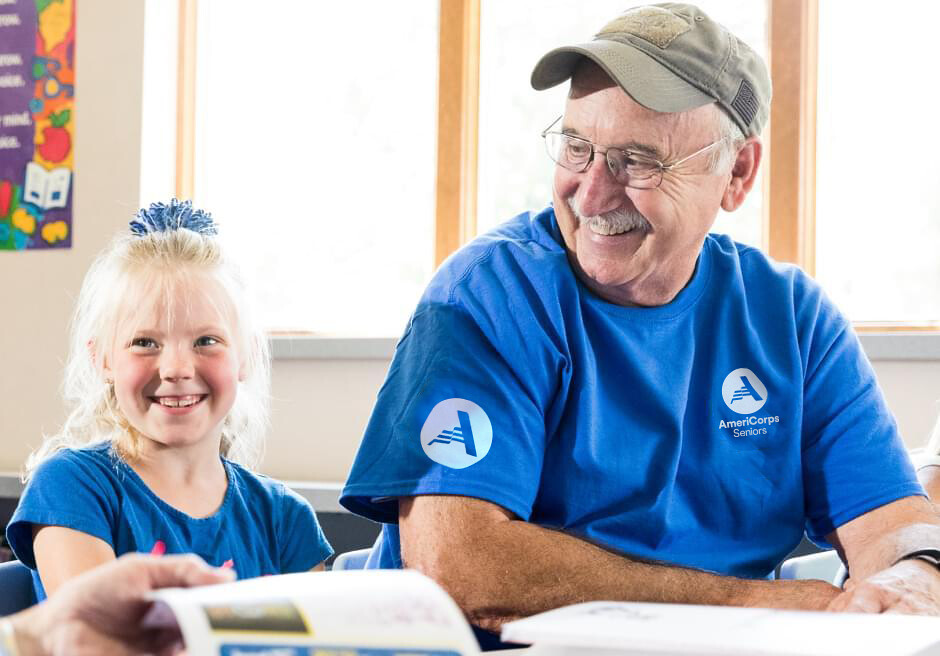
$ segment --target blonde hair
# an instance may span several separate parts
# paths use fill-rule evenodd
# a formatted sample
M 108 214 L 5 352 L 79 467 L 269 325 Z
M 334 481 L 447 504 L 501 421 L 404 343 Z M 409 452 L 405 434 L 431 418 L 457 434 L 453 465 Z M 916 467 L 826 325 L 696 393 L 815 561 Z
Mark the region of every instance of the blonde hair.
M 217 282 L 223 291 L 236 342 L 242 373 L 233 407 L 223 422 L 220 455 L 252 468 L 260 461 L 269 419 L 270 363 L 266 337 L 250 310 L 246 285 L 236 266 L 226 255 L 216 237 L 184 228 L 138 234 L 121 234 L 94 261 L 84 279 L 70 327 L 70 349 L 63 382 L 63 396 L 70 408 L 66 421 L 57 433 L 45 437 L 42 445 L 28 457 L 25 467 L 24 480 L 47 458 L 62 449 L 79 447 L 101 441 L 110 441 L 122 457 L 133 460 L 140 455 L 141 439 L 118 407 L 113 384 L 107 381 L 103 369 L 104 357 L 112 352 L 121 320 L 128 315 L 128 305 L 159 293 L 169 313 L 170 301 L 181 282 L 202 274 Z M 207 296 L 196 301 L 212 302 Z

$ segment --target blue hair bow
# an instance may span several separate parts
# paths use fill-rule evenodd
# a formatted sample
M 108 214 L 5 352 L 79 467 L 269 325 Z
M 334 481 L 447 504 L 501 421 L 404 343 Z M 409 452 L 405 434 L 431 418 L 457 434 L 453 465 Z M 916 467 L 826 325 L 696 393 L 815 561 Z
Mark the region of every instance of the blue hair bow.
M 193 208 L 190 200 L 181 201 L 175 198 L 170 201 L 169 205 L 159 202 L 151 204 L 149 208 L 139 210 L 136 214 L 134 219 L 129 223 L 131 232 L 135 235 L 142 237 L 151 233 L 164 232 L 186 229 L 202 235 L 212 236 L 219 233 L 210 214 L 202 210 Z

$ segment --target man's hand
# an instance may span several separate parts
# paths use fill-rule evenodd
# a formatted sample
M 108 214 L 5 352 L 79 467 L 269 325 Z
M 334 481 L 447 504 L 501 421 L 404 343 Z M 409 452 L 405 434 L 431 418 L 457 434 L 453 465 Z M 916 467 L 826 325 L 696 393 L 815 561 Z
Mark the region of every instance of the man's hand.
M 940 572 L 927 563 L 914 559 L 902 561 L 857 583 L 850 579 L 846 585 L 845 591 L 831 602 L 827 608 L 832 611 L 876 613 L 891 612 L 926 615 L 940 615 Z
M 13 618 L 17 642 L 23 655 L 43 654 L 77 656 L 105 654 L 112 656 L 129 656 L 135 654 L 175 654 L 182 646 L 179 633 L 141 629 L 140 622 L 151 606 L 148 595 L 155 589 L 167 587 L 190 587 L 231 581 L 235 577 L 232 571 L 211 568 L 196 556 L 175 556 L 157 557 L 132 554 L 79 576 L 62 587 L 55 597 Z
M 916 614 L 940 615 L 940 573 L 929 564 L 915 559 L 897 561 L 904 556 L 922 549 L 933 549 L 940 544 L 940 522 L 932 504 L 926 498 L 917 496 L 903 498 L 868 512 L 842 525 L 826 538 L 844 555 L 851 578 L 844 592 L 831 603 L 828 610 L 871 613 L 894 612 Z

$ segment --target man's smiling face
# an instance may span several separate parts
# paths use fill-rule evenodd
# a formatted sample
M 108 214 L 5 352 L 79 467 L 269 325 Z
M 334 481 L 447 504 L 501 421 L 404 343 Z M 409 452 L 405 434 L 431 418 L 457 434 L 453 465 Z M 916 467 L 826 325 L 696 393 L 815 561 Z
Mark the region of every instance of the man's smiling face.
M 697 157 L 664 175 L 659 188 L 641 190 L 623 186 L 614 180 L 603 156 L 599 152 L 587 170 L 578 174 L 556 165 L 554 180 L 554 208 L 572 266 L 585 284 L 603 299 L 622 305 L 659 305 L 670 302 L 690 279 L 706 234 L 714 221 L 730 177 L 730 171 L 713 172 L 709 157 Z M 721 138 L 716 105 L 708 105 L 681 113 L 669 114 L 652 111 L 636 103 L 597 67 L 583 64 L 573 79 L 561 130 L 605 147 L 614 147 L 651 156 L 664 163 L 675 162 Z

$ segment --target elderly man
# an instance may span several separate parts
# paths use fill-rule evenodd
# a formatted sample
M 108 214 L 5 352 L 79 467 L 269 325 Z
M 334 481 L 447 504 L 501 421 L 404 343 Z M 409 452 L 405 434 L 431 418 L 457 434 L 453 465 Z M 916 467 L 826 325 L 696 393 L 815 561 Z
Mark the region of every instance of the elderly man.
M 555 167 L 553 205 L 537 214 L 522 214 L 464 247 L 441 267 L 420 302 L 398 347 L 341 500 L 349 509 L 385 523 L 373 565 L 417 568 L 439 580 L 477 625 L 495 631 L 504 621 L 573 602 L 606 599 L 817 609 L 937 613 L 940 596 L 940 524 L 918 483 L 869 365 L 848 322 L 804 273 L 724 236 L 708 234 L 719 208 L 736 210 L 752 187 L 762 154 L 760 135 L 769 113 L 770 83 L 766 67 L 751 49 L 691 5 L 666 4 L 630 9 L 601 29 L 592 42 L 551 51 L 536 65 L 531 82 L 537 90 L 572 81 L 563 115 L 543 133 Z M 835 547 L 847 563 L 853 581 L 844 591 L 820 581 L 770 581 L 776 566 L 805 533 L 818 543 Z

